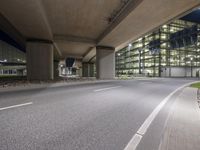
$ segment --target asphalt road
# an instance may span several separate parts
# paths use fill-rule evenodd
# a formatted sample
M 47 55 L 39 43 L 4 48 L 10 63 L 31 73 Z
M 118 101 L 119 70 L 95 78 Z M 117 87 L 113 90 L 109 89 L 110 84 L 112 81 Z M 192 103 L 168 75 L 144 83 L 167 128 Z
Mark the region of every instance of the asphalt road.
M 176 89 L 184 84 L 192 81 L 193 80 L 179 79 L 153 79 L 149 80 L 138 80 L 114 81 L 92 84 L 87 84 L 67 86 L 49 88 L 31 89 L 9 92 L 0 92 L 0 150 L 123 150 L 151 112 L 158 106 L 163 99 Z M 154 150 L 158 148 L 165 121 L 172 101 L 167 104 L 153 122 L 142 140 L 138 146 L 138 150 Z

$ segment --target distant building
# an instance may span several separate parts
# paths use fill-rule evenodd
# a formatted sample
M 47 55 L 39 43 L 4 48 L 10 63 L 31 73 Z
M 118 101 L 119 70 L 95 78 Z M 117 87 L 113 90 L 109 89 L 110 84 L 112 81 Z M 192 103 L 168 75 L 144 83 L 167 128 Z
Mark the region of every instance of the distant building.
M 22 51 L 2 40 L 0 40 L 0 76 L 4 76 L 13 75 L 22 76 L 26 75 L 26 59 L 25 52 Z
M 166 77 L 200 77 L 200 26 L 199 24 L 186 21 L 182 20 L 177 20 L 170 23 L 171 24 L 164 25 L 155 31 L 140 38 L 136 40 L 128 46 L 116 52 L 116 76 L 120 76 L 124 75 L 131 76 L 141 76 Z

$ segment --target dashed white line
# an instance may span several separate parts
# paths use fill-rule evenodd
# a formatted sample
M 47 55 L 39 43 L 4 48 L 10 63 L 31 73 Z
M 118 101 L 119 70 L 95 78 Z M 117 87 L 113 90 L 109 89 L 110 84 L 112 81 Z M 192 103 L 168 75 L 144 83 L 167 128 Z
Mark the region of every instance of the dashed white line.
M 146 119 L 144 122 L 133 137 L 132 138 L 125 148 L 124 150 L 136 150 L 137 147 L 142 139 L 142 138 L 146 132 L 153 121 L 156 117 L 160 111 L 173 95 L 180 90 L 189 85 L 193 83 L 195 83 L 197 82 L 192 82 L 192 83 L 188 83 L 178 88 L 167 96 L 153 111 Z
M 26 103 L 15 105 L 10 106 L 6 107 L 0 108 L 0 111 L 13 108 L 24 106 L 34 104 L 31 102 L 27 102 L 29 103 Z
M 115 86 L 113 87 L 104 88 L 100 89 L 94 90 L 94 92 L 98 92 L 108 90 L 119 88 L 122 86 Z
M 155 80 L 159 78 L 137 78 L 134 80 L 139 80 L 143 81 L 144 79 L 144 81 Z

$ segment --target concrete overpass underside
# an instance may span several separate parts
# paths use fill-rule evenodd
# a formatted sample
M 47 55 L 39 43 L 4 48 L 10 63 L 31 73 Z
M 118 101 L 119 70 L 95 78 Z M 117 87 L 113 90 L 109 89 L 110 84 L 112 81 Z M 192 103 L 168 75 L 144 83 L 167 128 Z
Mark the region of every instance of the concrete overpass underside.
M 24 1 L 20 0 L 8 0 L 4 1 L 0 1 L 0 13 L 2 17 L 6 21 L 9 26 L 1 21 L 1 27 L 7 32 L 16 40 L 23 44 L 33 42 L 51 44 L 57 55 L 56 57 L 59 58 L 73 57 L 82 58 L 83 62 L 93 61 L 96 54 L 96 46 L 103 46 L 107 49 L 113 49 L 118 50 L 137 38 L 151 31 L 175 18 L 179 17 L 184 13 L 188 13 L 193 9 L 199 7 L 200 1 L 198 0 L 121 0 L 112 0 L 108 1 L 104 0 L 94 0 L 90 1 L 76 0 L 78 1 L 70 0 L 28 0 Z

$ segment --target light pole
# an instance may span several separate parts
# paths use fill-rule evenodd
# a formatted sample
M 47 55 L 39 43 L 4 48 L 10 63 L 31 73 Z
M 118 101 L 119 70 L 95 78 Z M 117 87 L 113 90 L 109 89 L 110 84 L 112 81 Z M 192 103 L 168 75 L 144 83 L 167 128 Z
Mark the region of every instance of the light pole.
M 121 54 L 119 53 L 117 53 L 117 76 L 119 77 L 120 64 L 119 62 Z
M 191 63 L 191 77 L 193 77 L 193 71 L 192 67 L 193 57 L 190 57 Z

